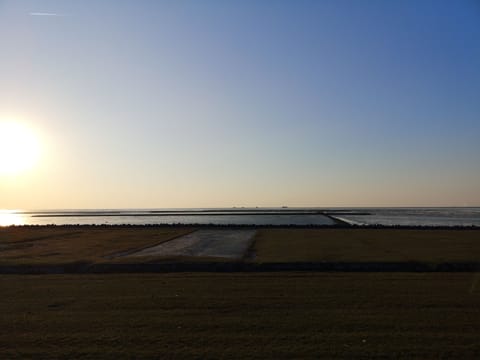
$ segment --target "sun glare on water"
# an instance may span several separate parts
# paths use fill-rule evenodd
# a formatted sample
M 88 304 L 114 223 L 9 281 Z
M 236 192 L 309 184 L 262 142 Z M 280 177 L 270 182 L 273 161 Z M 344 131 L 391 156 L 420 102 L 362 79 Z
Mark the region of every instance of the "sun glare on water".
M 29 127 L 18 122 L 8 121 L 0 121 L 0 175 L 15 175 L 30 169 L 38 162 L 40 155 L 40 145 L 37 136 Z
M 0 227 L 15 225 L 23 225 L 25 222 L 23 217 L 22 214 L 14 210 L 1 210 L 0 208 Z

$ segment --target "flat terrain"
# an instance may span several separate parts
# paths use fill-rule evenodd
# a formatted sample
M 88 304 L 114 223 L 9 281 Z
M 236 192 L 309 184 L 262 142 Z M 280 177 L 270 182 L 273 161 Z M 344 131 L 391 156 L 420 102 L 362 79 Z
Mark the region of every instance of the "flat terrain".
M 280 269 L 285 269 L 282 264 L 290 264 L 286 269 L 301 269 L 303 264 L 314 264 L 308 269 L 318 269 L 317 265 L 332 264 L 342 266 L 350 264 L 361 264 L 355 270 L 367 263 L 367 270 L 372 271 L 368 264 L 400 264 L 398 268 L 403 271 L 414 271 L 410 264 L 424 264 L 423 270 L 441 264 L 452 265 L 461 270 L 466 263 L 471 271 L 480 268 L 480 230 L 445 230 L 375 229 L 358 228 L 346 229 L 270 229 L 226 228 L 198 229 L 193 227 L 105 226 L 70 226 L 38 227 L 14 227 L 0 228 L 0 267 L 25 266 L 57 266 L 57 273 L 62 271 L 58 266 L 70 264 L 80 264 L 82 269 L 96 265 L 106 271 L 120 264 L 158 264 L 173 263 L 177 264 L 194 263 L 240 263 L 254 270 L 273 270 L 268 264 L 280 264 Z M 64 270 L 70 272 L 85 270 Z
M 350 229 L 278 229 L 258 230 L 254 248 L 256 262 L 375 262 L 408 262 L 412 261 L 425 262 L 471 262 L 480 261 L 480 230 L 422 230 L 400 229 L 363 229 L 354 228 Z
M 333 358 L 480 359 L 480 274 L 474 272 L 456 273 L 401 272 L 389 273 L 382 268 L 379 272 L 270 272 L 216 273 L 204 271 L 196 273 L 117 274 L 0 275 L 0 358 L 108 358 L 112 359 L 151 358 L 232 358 L 236 359 Z M 163 244 L 176 247 L 183 242 L 190 242 L 188 260 L 199 263 L 234 253 L 243 256 L 241 260 L 223 257 L 228 261 L 257 266 L 280 263 L 284 264 L 354 262 L 480 262 L 480 231 L 470 230 L 340 229 L 258 229 L 250 243 L 254 230 L 225 229 L 224 233 L 178 227 L 69 227 L 18 227 L 0 228 L 0 265 L 4 269 L 25 265 L 58 265 L 61 273 L 66 263 L 85 262 L 89 266 L 135 265 L 127 271 L 168 261 L 182 264 L 184 257 L 166 253 L 129 256 L 145 249 L 160 249 Z
M 53 227 L 35 226 L 33 227 L 0 227 L 0 265 L 35 264 L 59 264 L 80 261 L 93 262 L 104 261 L 114 257 L 119 254 L 123 254 L 167 241 L 195 230 L 190 228 L 174 227 L 167 228 L 145 227 L 128 227 L 70 226 L 63 226 Z
M 232 259 L 241 259 L 247 251 L 252 241 L 256 231 L 245 229 L 234 230 L 230 229 L 211 229 L 207 230 L 198 230 L 183 236 L 178 237 L 170 241 L 132 253 L 128 256 L 139 257 L 147 256 L 152 257 L 156 256 L 165 257 L 169 257 L 186 256 L 191 257 L 195 256 L 202 257 L 218 257 Z
M 114 359 L 147 358 L 225 358 L 243 359 L 320 358 L 368 359 L 379 358 L 423 359 L 480 359 L 480 279 L 477 273 L 283 273 L 216 274 L 208 273 L 105 275 L 0 275 L 0 329 L 0 358 L 107 358 Z
M 115 261 L 140 262 L 171 259 L 180 261 L 184 258 L 201 260 L 215 257 L 236 258 L 248 255 L 247 260 L 260 263 L 277 262 L 367 262 L 371 261 L 388 262 L 480 262 L 480 230 L 430 230 L 393 229 L 257 229 L 201 229 L 176 227 L 72 226 L 63 226 L 51 227 L 35 226 L 33 227 L 0 227 L 0 265 L 19 264 L 57 264 L 80 261 L 93 263 Z M 247 250 L 252 250 L 251 254 L 247 254 Z M 141 254 L 146 256 L 128 256 Z M 252 248 L 248 249 L 252 240 Z

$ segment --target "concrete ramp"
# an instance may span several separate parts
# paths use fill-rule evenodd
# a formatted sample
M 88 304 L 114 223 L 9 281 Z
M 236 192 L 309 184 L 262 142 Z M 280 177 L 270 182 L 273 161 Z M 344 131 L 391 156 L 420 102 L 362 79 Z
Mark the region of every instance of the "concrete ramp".
M 199 230 L 181 237 L 172 240 L 131 254 L 129 256 L 141 257 L 144 256 L 159 256 L 163 257 L 178 256 L 218 257 L 222 257 L 232 259 L 241 259 L 247 251 L 253 240 L 256 231 L 245 229 L 213 229 L 211 230 Z

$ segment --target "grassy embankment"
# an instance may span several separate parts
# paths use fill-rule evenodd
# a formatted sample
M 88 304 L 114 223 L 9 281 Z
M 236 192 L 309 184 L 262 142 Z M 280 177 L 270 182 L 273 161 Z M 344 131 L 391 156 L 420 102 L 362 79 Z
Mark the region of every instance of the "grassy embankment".
M 0 357 L 5 358 L 177 358 L 339 358 L 472 359 L 480 357 L 480 284 L 477 274 L 429 273 L 284 273 L 215 274 L 47 275 L 0 275 L 2 294 L 0 298 Z
M 117 254 L 124 253 L 158 244 L 188 233 L 194 230 L 193 228 L 172 227 L 168 228 L 142 227 L 116 227 L 63 226 L 59 227 L 10 227 L 0 228 L 0 265 L 21 265 L 25 264 L 40 265 L 51 265 L 78 262 L 87 262 L 91 263 L 107 261 Z
M 260 262 L 401 262 L 409 262 L 413 261 L 430 263 L 443 262 L 480 262 L 480 230 L 422 230 L 400 229 L 278 229 L 260 230 L 257 234 L 254 247 L 255 261 Z
M 0 358 L 195 358 L 419 358 L 445 358 L 472 359 L 480 357 L 480 277 L 477 273 L 304 273 L 271 273 L 216 274 L 210 273 L 103 275 L 0 275 L 0 329 Z M 378 261 L 478 261 L 480 231 L 440 231 L 337 229 L 296 230 L 263 229 L 258 232 L 254 246 L 257 262 Z M 0 264 L 59 264 L 75 261 L 106 262 L 114 254 L 160 243 L 192 230 L 177 228 L 116 228 L 74 227 L 40 228 L 0 228 Z
M 243 260 L 252 270 L 269 270 L 269 263 L 286 264 L 303 264 L 361 264 L 380 264 L 379 271 L 384 264 L 400 263 L 398 270 L 413 270 L 403 265 L 409 263 L 429 265 L 433 268 L 435 264 L 453 264 L 453 269 L 461 269 L 462 264 L 475 264 L 469 268 L 474 270 L 480 262 L 480 230 L 422 230 L 400 229 L 258 229 L 251 249 Z M 160 256 L 138 257 L 121 256 L 137 250 L 164 242 L 195 230 L 194 228 L 170 227 L 102 227 L 69 226 L 65 227 L 18 227 L 0 228 L 0 266 L 45 266 L 78 263 L 101 264 L 103 271 L 111 264 L 182 263 L 220 263 L 239 262 L 221 258 L 203 257 L 164 257 Z M 385 266 L 385 270 L 394 270 Z

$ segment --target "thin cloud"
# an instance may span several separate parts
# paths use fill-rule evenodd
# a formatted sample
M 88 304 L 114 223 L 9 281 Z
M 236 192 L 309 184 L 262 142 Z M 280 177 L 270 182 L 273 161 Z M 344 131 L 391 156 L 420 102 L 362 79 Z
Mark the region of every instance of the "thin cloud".
M 44 12 L 30 12 L 30 16 L 51 16 L 55 17 L 62 16 L 66 16 L 63 14 L 54 13 Z

